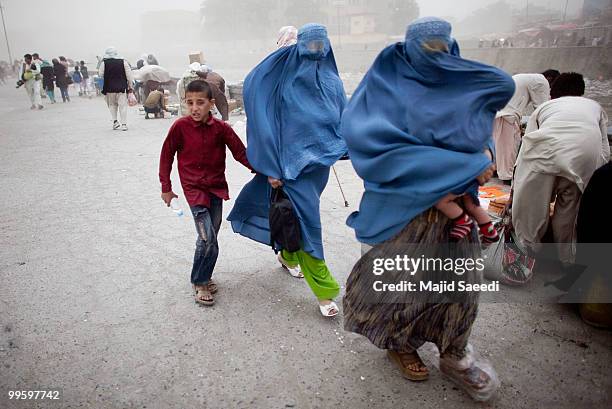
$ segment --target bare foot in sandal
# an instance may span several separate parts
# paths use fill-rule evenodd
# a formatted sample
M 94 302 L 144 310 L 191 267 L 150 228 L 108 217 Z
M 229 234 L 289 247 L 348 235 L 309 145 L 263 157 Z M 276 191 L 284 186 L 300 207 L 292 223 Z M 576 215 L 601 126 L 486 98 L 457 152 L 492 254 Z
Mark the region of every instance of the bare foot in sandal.
M 195 297 L 195 302 L 201 305 L 210 306 L 214 305 L 214 299 L 208 285 L 195 285 L 194 287 L 196 292 Z
M 407 353 L 399 352 L 391 350 L 387 350 L 388 358 L 399 367 L 404 377 L 412 381 L 423 381 L 428 379 L 429 373 L 428 369 L 421 359 L 417 352 Z
M 325 317 L 332 317 L 336 316 L 339 312 L 339 309 L 336 303 L 332 300 L 319 300 L 319 306 L 321 314 Z

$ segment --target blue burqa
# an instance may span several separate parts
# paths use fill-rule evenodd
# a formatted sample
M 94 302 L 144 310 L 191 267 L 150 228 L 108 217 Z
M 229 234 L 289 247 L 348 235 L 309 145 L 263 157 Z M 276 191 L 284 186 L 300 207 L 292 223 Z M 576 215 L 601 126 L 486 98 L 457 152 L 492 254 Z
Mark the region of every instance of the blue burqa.
M 387 47 L 378 56 L 353 95 L 343 116 L 341 132 L 346 141 L 354 169 L 364 181 L 365 191 L 358 211 L 349 216 L 347 224 L 354 228 L 359 241 L 370 244 L 379 244 L 400 232 L 413 218 L 434 205 L 447 194 L 477 193 L 475 179 L 492 164 L 483 152 L 487 146 L 492 149 L 492 126 L 496 112 L 505 106 L 514 93 L 514 83 L 509 75 L 494 67 L 461 58 L 457 42 L 450 37 L 451 27 L 448 22 L 435 18 L 422 18 L 412 23 L 408 28 L 405 41 Z M 449 52 L 436 51 L 430 47 L 423 47 L 424 43 L 447 46 Z
M 268 217 L 271 189 L 266 177 L 271 176 L 284 182 L 283 188 L 293 205 L 300 223 L 302 238 L 302 249 L 316 258 L 324 259 L 319 208 L 320 196 L 328 181 L 330 166 L 346 153 L 346 146 L 339 133 L 341 115 L 347 101 L 325 27 L 317 24 L 309 24 L 298 30 L 298 44 L 279 49 L 270 55 L 249 73 L 244 82 L 244 103 L 247 116 L 247 156 L 251 165 L 258 174 L 242 189 L 228 218 L 235 232 L 265 244 L 271 244 Z

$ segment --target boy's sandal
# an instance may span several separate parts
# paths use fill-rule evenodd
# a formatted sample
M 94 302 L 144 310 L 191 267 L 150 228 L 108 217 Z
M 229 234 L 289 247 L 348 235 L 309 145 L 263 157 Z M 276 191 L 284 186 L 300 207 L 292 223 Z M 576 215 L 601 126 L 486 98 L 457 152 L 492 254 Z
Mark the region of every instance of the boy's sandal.
M 416 351 L 409 353 L 404 353 L 391 350 L 387 350 L 387 354 L 390 360 L 398 366 L 404 377 L 412 381 L 423 381 L 428 379 L 429 373 L 428 369 L 421 359 Z
M 339 309 L 336 303 L 332 301 L 330 304 L 324 305 L 319 305 L 320 310 L 321 314 L 325 317 L 333 317 L 339 314 Z
M 218 287 L 216 283 L 211 279 L 208 284 L 208 288 L 209 290 L 212 294 L 216 294 L 218 291 Z
M 195 286 L 195 302 L 201 305 L 210 306 L 214 305 L 214 299 L 212 294 L 207 285 L 203 286 Z
M 218 291 L 218 285 L 211 279 L 207 285 L 208 289 L 212 294 L 216 294 Z M 195 283 L 193 286 L 195 292 L 197 289 Z

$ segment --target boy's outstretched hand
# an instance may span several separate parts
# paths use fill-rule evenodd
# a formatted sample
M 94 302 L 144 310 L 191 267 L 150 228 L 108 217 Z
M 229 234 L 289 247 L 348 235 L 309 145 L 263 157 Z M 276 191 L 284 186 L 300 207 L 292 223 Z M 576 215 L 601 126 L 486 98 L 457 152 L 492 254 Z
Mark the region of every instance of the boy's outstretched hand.
M 169 208 L 170 204 L 170 203 L 173 198 L 178 198 L 178 196 L 172 191 L 167 192 L 161 193 L 161 197 L 162 199 Z

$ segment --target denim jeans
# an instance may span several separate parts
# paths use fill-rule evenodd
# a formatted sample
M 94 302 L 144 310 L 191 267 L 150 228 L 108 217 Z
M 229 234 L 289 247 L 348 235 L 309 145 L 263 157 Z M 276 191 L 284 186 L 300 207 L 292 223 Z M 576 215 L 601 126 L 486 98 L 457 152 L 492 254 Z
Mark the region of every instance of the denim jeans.
M 53 89 L 49 89 L 49 87 L 46 91 L 46 93 L 49 98 L 51 102 L 55 103 L 55 94 Z
M 63 101 L 65 102 L 70 100 L 67 86 L 66 88 L 60 87 L 60 90 Z
M 191 277 L 191 283 L 199 285 L 204 285 L 208 283 L 212 276 L 218 255 L 218 248 L 217 235 L 219 231 L 222 219 L 222 199 L 215 196 L 211 195 L 210 209 L 203 206 L 194 206 L 190 208 L 193 216 L 198 236 L 196 243 L 196 247 Z

